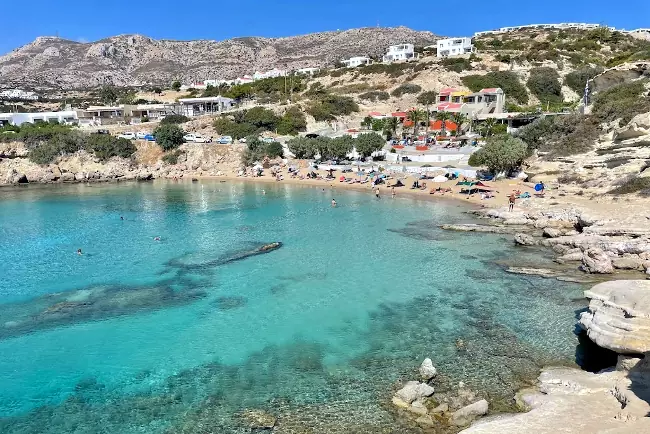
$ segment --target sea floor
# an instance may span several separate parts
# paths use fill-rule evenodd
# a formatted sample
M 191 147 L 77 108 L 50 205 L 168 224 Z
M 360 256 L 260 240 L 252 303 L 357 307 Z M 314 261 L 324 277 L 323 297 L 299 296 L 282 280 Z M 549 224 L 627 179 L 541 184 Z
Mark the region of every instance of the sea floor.
M 495 402 L 509 402 L 516 390 L 531 381 L 545 364 L 575 364 L 577 340 L 574 330 L 576 312 L 586 306 L 580 285 L 505 273 L 501 261 L 510 258 L 520 266 L 549 262 L 543 251 L 516 248 L 506 236 L 443 232 L 439 224 L 472 222 L 462 206 L 403 198 L 376 198 L 361 192 L 341 192 L 313 187 L 206 181 L 195 183 L 156 182 L 113 185 L 80 185 L 0 189 L 0 256 L 4 278 L 0 282 L 0 433 L 94 433 L 251 432 L 241 413 L 248 409 L 264 409 L 278 417 L 278 433 L 419 432 L 418 428 L 399 418 L 387 402 L 400 381 L 414 379 L 421 359 L 431 357 L 440 374 L 439 390 L 461 381 Z M 281 249 L 249 257 L 261 244 L 282 241 Z M 334 195 L 339 206 L 329 206 Z

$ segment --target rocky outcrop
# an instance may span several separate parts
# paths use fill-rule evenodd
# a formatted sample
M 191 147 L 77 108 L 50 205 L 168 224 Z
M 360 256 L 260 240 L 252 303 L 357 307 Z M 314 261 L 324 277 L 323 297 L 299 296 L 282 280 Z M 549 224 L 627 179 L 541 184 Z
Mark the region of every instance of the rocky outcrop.
M 441 229 L 461 232 L 474 232 L 487 233 L 506 234 L 510 234 L 517 230 L 516 228 L 513 228 L 501 226 L 485 225 L 471 224 L 447 224 L 441 225 Z
M 395 398 L 396 398 L 407 404 L 410 404 L 417 400 L 420 400 L 426 397 L 431 396 L 434 392 L 434 388 L 426 384 L 415 381 L 409 381 L 399 390 L 395 394 Z
M 532 246 L 537 244 L 537 241 L 530 235 L 523 233 L 519 233 L 515 234 L 514 239 L 515 244 L 525 246 Z
M 592 93 L 597 93 L 608 89 L 619 84 L 650 76 L 650 62 L 644 61 L 627 63 L 608 69 L 589 80 L 590 89 Z
M 581 314 L 579 324 L 587 333 L 590 339 L 600 346 L 621 353 L 630 354 L 634 353 L 639 354 L 650 352 L 650 281 L 644 280 L 621 280 L 602 283 L 597 285 L 585 292 L 585 296 L 590 299 L 589 310 Z
M 585 272 L 600 274 L 608 274 L 613 273 L 614 269 L 611 257 L 606 254 L 603 250 L 596 248 L 590 248 L 583 253 L 582 263 L 582 268 Z

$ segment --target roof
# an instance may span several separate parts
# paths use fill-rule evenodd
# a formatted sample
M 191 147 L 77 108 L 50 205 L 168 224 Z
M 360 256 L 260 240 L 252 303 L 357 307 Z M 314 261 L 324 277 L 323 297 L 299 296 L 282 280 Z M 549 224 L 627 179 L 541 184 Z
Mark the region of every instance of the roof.
M 86 109 L 83 111 L 108 111 L 123 110 L 125 106 L 121 105 L 123 106 L 90 106 Z
M 481 89 L 479 93 L 494 93 L 503 92 L 501 88 L 484 88 L 486 89 Z
M 370 112 L 369 111 L 368 116 L 372 117 L 375 116 L 383 116 L 383 114 L 379 112 L 373 111 L 374 112 Z
M 463 104 L 461 103 L 442 103 L 437 106 L 438 111 L 442 111 L 459 109 L 461 108 Z
M 456 89 L 452 88 L 443 88 L 439 93 L 439 95 L 448 95 L 452 93 L 457 91 Z
M 399 118 L 408 116 L 406 112 L 394 112 L 390 114 L 392 115 L 390 116 L 394 117 L 398 117 Z
M 178 100 L 180 104 L 197 103 L 205 103 L 228 102 L 232 102 L 232 99 L 220 96 L 215 97 L 192 98 L 183 98 Z

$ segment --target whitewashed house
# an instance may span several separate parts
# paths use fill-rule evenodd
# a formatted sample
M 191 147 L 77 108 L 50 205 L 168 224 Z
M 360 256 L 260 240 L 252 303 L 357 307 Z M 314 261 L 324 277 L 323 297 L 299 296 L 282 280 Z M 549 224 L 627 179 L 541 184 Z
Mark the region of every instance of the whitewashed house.
M 475 51 L 471 37 L 461 37 L 459 38 L 453 38 L 438 40 L 437 43 L 437 57 L 440 58 L 474 53 Z
M 320 68 L 312 67 L 308 67 L 306 68 L 302 68 L 295 70 L 296 74 L 303 75 L 308 75 L 312 76 L 316 74 L 320 71 Z
M 357 57 L 352 57 L 348 59 L 340 61 L 348 68 L 354 68 L 363 65 L 368 65 L 371 63 L 371 59 L 369 57 L 363 56 L 355 56 Z
M 253 83 L 254 82 L 254 78 L 252 76 L 248 75 L 244 75 L 243 77 L 240 77 L 234 80 L 234 84 L 237 85 Z
M 11 89 L 0 92 L 0 100 L 14 100 L 33 101 L 37 101 L 40 97 L 35 93 L 30 91 L 26 91 L 19 89 Z
M 399 45 L 389 46 L 387 53 L 382 58 L 383 63 L 388 63 L 400 61 L 411 61 L 417 59 L 417 55 L 414 50 L 414 44 L 401 44 Z
M 215 97 L 189 98 L 183 98 L 178 100 L 179 105 L 178 110 L 178 114 L 184 115 L 190 117 L 215 114 L 232 109 L 235 105 L 234 100 L 226 97 L 219 96 Z
M 76 124 L 78 120 L 77 112 L 72 110 L 66 110 L 68 111 L 48 112 L 26 113 L 0 113 L 0 126 L 7 124 L 19 126 L 24 123 L 51 122 L 57 122 L 61 124 L 68 124 L 66 125 Z

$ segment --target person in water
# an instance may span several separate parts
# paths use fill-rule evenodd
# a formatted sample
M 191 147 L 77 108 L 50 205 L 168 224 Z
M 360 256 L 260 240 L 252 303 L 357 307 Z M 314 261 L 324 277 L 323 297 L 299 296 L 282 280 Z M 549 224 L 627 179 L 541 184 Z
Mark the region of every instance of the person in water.
M 153 238 L 155 242 L 156 241 L 161 241 L 161 237 L 159 236 L 157 236 Z
M 124 218 L 123 216 L 122 216 L 120 216 L 120 220 L 122 220 L 123 222 Z
M 391 190 L 391 194 L 393 198 L 394 198 L 396 194 L 395 191 L 395 187 L 393 186 Z
M 82 255 L 82 250 L 80 249 L 77 250 L 77 255 Z
M 335 199 L 332 199 L 331 204 L 332 207 L 336 207 L 337 205 L 337 201 L 336 203 Z
M 375 191 L 375 195 L 377 199 L 380 199 L 380 191 L 378 186 Z

